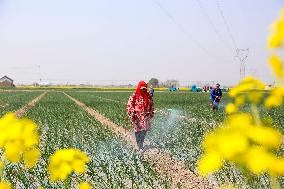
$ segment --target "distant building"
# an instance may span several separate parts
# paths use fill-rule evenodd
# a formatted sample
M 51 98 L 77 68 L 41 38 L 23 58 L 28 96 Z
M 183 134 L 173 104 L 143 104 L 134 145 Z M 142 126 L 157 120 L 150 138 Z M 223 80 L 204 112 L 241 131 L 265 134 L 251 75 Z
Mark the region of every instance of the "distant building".
M 0 87 L 15 87 L 14 83 L 13 85 L 13 80 L 10 78 L 6 76 L 5 76 L 1 78 L 0 79 Z

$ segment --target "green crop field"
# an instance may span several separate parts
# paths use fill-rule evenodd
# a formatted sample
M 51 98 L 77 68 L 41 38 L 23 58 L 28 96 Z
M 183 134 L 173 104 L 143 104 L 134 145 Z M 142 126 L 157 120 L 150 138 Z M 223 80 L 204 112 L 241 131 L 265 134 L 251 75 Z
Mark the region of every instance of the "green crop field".
M 133 152 L 125 143 L 115 136 L 108 130 L 82 110 L 64 95 L 61 93 L 48 93 L 34 108 L 27 112 L 26 116 L 34 120 L 39 125 L 42 143 L 40 144 L 43 158 L 39 165 L 33 171 L 32 175 L 36 177 L 37 181 L 34 186 L 40 185 L 46 188 L 59 188 L 63 183 L 55 185 L 49 182 L 47 173 L 44 168 L 48 162 L 48 157 L 56 150 L 62 148 L 77 148 L 86 152 L 92 158 L 86 175 L 84 175 L 84 179 L 89 181 L 96 188 L 122 188 L 126 186 L 129 188 L 156 188 L 159 186 L 165 189 L 171 185 L 166 179 L 162 178 L 152 169 L 150 165 Z M 24 183 L 28 183 L 29 178 L 17 178 Z M 75 183 L 83 179 L 77 176 L 78 180 Z M 11 179 L 11 182 L 16 181 Z
M 156 114 L 152 124 L 152 129 L 147 137 L 153 145 L 171 152 L 173 158 L 185 162 L 189 169 L 196 172 L 196 163 L 202 152 L 200 148 L 200 144 L 205 133 L 210 131 L 223 121 L 226 116 L 224 112 L 224 105 L 232 100 L 225 94 L 218 113 L 213 113 L 210 106 L 209 93 L 175 93 L 165 92 L 163 93 L 156 93 L 154 97 Z M 120 126 L 127 128 L 132 127 L 125 120 L 126 113 L 125 112 L 126 104 L 131 93 L 127 92 L 123 93 L 99 92 L 101 93 L 87 92 L 82 93 L 78 92 L 69 92 L 70 95 L 78 99 L 90 107 L 95 109 Z M 216 175 L 215 180 L 220 183 L 226 182 L 228 180 L 232 181 L 236 183 L 236 179 L 241 179 L 240 176 L 233 167 L 228 165 L 223 171 Z M 261 111 L 265 116 L 274 119 L 273 126 L 283 131 L 284 111 L 283 106 L 275 110 L 267 111 Z M 283 149 L 278 153 L 283 155 Z M 263 188 L 267 185 L 263 182 Z M 247 111 L 245 107 L 243 111 Z M 260 182 L 258 178 L 256 182 Z
M 284 189 L 284 6 L 284 0 L 268 1 L 231 1 L 211 0 L 175 1 L 151 0 L 145 1 L 11 1 L 0 0 L 0 42 L 2 46 L 0 59 L 2 63 L 0 81 L 0 189 Z
M 138 154 L 124 141 L 78 106 L 61 92 L 48 92 L 36 105 L 28 110 L 24 116 L 33 120 L 39 126 L 40 140 L 40 149 L 42 156 L 39 163 L 32 169 L 24 173 L 23 167 L 19 165 L 9 164 L 5 169 L 3 177 L 15 186 L 22 188 L 36 188 L 40 186 L 47 188 L 64 188 L 64 182 L 55 183 L 51 182 L 46 168 L 49 160 L 49 156 L 59 149 L 70 148 L 77 148 L 87 153 L 91 160 L 84 175 L 75 175 L 71 181 L 73 186 L 83 181 L 87 181 L 97 188 L 171 188 L 171 178 L 159 174 L 148 161 Z M 152 129 L 147 135 L 147 140 L 157 148 L 169 152 L 172 158 L 184 163 L 188 169 L 197 174 L 196 164 L 202 152 L 200 145 L 205 134 L 217 127 L 226 117 L 224 110 L 225 104 L 231 101 L 225 93 L 219 112 L 213 113 L 210 108 L 209 93 L 169 92 L 159 92 L 154 95 L 155 109 L 155 116 L 152 122 Z M 68 91 L 67 94 L 87 105 L 121 127 L 132 130 L 130 123 L 126 119 L 126 104 L 131 92 L 90 92 Z M 2 92 L 0 95 L 1 103 L 5 104 L 0 110 L 1 116 L 10 111 L 15 111 L 23 106 L 43 92 Z M 226 165 L 223 169 L 209 178 L 210 182 L 214 182 L 219 184 L 227 182 L 242 185 L 243 176 L 231 165 Z M 274 110 L 268 111 L 262 110 L 262 114 L 269 119 L 273 119 L 273 126 L 277 128 L 283 132 L 284 108 L 283 106 Z M 269 185 L 269 181 L 265 175 L 254 179 L 258 186 L 265 187 Z M 283 148 L 278 153 L 283 155 Z
M 6 113 L 10 111 L 14 111 L 20 108 L 32 100 L 42 92 L 0 92 L 0 115 L 2 116 Z

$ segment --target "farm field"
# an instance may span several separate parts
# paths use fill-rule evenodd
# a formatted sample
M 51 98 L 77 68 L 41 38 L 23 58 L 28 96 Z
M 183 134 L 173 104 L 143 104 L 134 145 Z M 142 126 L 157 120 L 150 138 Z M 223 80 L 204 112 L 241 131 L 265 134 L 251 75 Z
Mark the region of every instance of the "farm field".
M 204 135 L 223 121 L 226 116 L 224 112 L 224 105 L 230 101 L 229 97 L 225 93 L 219 112 L 217 113 L 212 113 L 209 104 L 209 93 L 172 93 L 166 92 L 164 93 L 156 93 L 154 98 L 155 102 L 156 115 L 154 120 L 153 120 L 151 132 L 146 136 L 151 143 L 159 148 L 167 150 L 171 153 L 173 158 L 185 162 L 189 169 L 196 173 L 196 163 L 201 153 L 200 144 Z M 126 104 L 131 93 L 130 92 L 120 93 L 116 93 L 106 92 L 102 93 L 88 92 L 81 93 L 77 92 L 69 92 L 70 95 L 78 99 L 87 105 L 95 109 L 117 124 L 128 129 L 130 127 L 129 123 L 125 121 L 125 112 Z M 236 184 L 237 179 L 242 180 L 241 176 L 237 173 L 233 167 L 228 166 L 213 178 L 214 181 L 220 183 L 231 182 Z M 273 119 L 273 126 L 283 131 L 283 106 L 275 110 L 267 111 L 262 110 L 262 114 Z M 266 178 L 259 178 L 255 180 L 258 182 L 262 179 L 266 180 Z M 268 185 L 263 181 L 263 188 Z M 278 153 L 283 155 L 283 150 Z M 245 106 L 244 111 L 248 111 L 246 107 Z M 241 182 L 238 184 L 242 185 L 245 184 Z
M 1 47 L 0 96 L 0 189 L 284 189 L 284 6 L 284 0 L 268 1 L 246 0 L 230 1 L 180 1 L 160 0 L 138 1 L 10 1 L 0 0 Z
M 10 111 L 14 111 L 20 108 L 29 102 L 42 93 L 43 92 L 0 92 L 0 115 L 1 117 L 5 114 Z
M 81 176 L 73 175 L 72 186 L 77 186 L 79 182 L 87 181 L 97 188 L 172 188 L 171 179 L 158 173 L 149 162 L 135 152 L 128 144 L 83 110 L 61 92 L 48 92 L 35 106 L 30 108 L 23 116 L 34 120 L 39 127 L 40 139 L 40 149 L 42 153 L 42 157 L 38 165 L 24 174 L 21 166 L 10 164 L 6 167 L 4 177 L 15 186 L 22 188 L 36 188 L 40 186 L 47 188 L 64 188 L 64 182 L 52 183 L 49 179 L 47 169 L 48 157 L 58 149 L 67 148 L 77 148 L 87 153 L 91 159 L 86 173 Z M 185 164 L 188 169 L 197 174 L 196 164 L 202 152 L 200 145 L 204 135 L 215 128 L 227 116 L 224 112 L 224 105 L 231 101 L 225 93 L 219 112 L 212 114 L 209 104 L 209 93 L 178 93 L 161 92 L 154 95 L 156 113 L 152 123 L 152 130 L 148 133 L 147 138 L 154 147 L 169 152 L 172 158 Z M 72 91 L 67 94 L 93 108 L 113 122 L 120 126 L 131 130 L 130 123 L 126 121 L 126 115 L 125 110 L 128 99 L 131 92 L 84 92 Z M 1 116 L 10 111 L 15 111 L 23 106 L 43 92 L 2 92 L 0 96 L 2 101 L 9 104 L 9 106 L 0 108 Z M 232 165 L 226 165 L 223 170 L 209 177 L 210 182 L 217 184 L 228 183 L 243 185 L 241 176 Z M 283 131 L 283 105 L 279 108 L 274 110 L 261 112 L 266 116 L 274 119 L 273 126 Z M 256 183 L 264 188 L 269 185 L 269 181 L 265 176 L 254 179 Z M 14 174 L 13 170 L 18 170 L 20 174 Z M 282 149 L 278 154 L 284 154 Z
M 87 153 L 91 159 L 87 173 L 82 177 L 77 177 L 72 181 L 74 186 L 83 179 L 88 181 L 96 188 L 166 188 L 170 187 L 170 183 L 165 179 L 156 174 L 149 164 L 127 147 L 125 143 L 115 136 L 107 129 L 95 120 L 89 116 L 62 93 L 57 93 L 51 92 L 46 95 L 38 104 L 37 106 L 27 112 L 26 116 L 34 120 L 39 125 L 42 143 L 40 145 L 43 156 L 43 158 L 36 168 L 32 170 L 36 181 L 33 186 L 35 188 L 40 185 L 46 188 L 62 188 L 64 183 L 52 184 L 48 179 L 48 173 L 44 168 L 47 164 L 49 155 L 59 148 L 78 148 Z M 23 184 L 28 182 L 29 178 L 22 179 L 18 178 Z M 29 188 L 27 184 L 24 188 Z M 145 176 L 140 177 L 141 173 Z

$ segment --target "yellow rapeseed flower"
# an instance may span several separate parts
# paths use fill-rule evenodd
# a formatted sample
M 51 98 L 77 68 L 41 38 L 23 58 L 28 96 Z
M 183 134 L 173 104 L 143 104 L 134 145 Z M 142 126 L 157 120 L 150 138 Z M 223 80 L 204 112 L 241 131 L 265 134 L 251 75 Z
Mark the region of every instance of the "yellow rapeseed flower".
M 282 88 L 276 88 L 272 90 L 270 95 L 266 98 L 264 103 L 265 107 L 269 109 L 275 107 L 281 106 L 283 102 L 284 94 L 284 89 Z
M 80 182 L 79 189 L 91 189 L 92 188 L 91 184 L 90 184 L 87 182 L 82 182 L 81 184 Z
M 272 34 L 268 39 L 268 47 L 271 48 L 276 48 L 281 47 L 283 42 L 283 38 L 278 34 Z
M 269 60 L 269 64 L 271 67 L 275 76 L 278 78 L 283 78 L 284 76 L 284 69 L 283 62 L 282 62 L 280 57 L 276 55 L 272 55 Z
M 0 189 L 12 189 L 12 187 L 10 183 L 5 181 L 1 181 L 0 184 Z
M 245 102 L 245 98 L 243 96 L 239 96 L 234 99 L 235 101 L 235 105 L 238 107 L 244 104 Z
M 277 157 L 267 150 L 272 149 L 276 149 L 281 145 L 282 136 L 280 132 L 272 128 L 259 125 L 256 126 L 251 115 L 247 113 L 238 113 L 230 116 L 222 125 L 206 135 L 203 140 L 202 145 L 205 155 L 201 157 L 198 166 L 199 173 L 205 176 L 218 170 L 222 165 L 224 161 L 234 162 L 237 165 L 242 165 L 255 174 L 259 174 L 266 172 L 274 173 L 276 175 L 280 175 L 283 170 L 281 166 L 279 168 L 275 166 L 275 163 L 283 162 L 279 160 L 276 161 Z
M 30 149 L 24 152 L 23 157 L 25 164 L 27 168 L 31 168 L 31 167 L 35 166 L 35 165 L 40 157 L 40 153 L 41 154 L 39 149 L 35 148 L 31 148 L 33 149 Z
M 221 134 L 215 139 L 217 140 L 216 149 L 223 159 L 228 160 L 235 161 L 233 160 L 238 159 L 238 155 L 241 155 L 246 152 L 247 149 L 249 145 L 248 141 L 246 137 L 239 133 L 229 132 L 225 132 Z
M 12 113 L 8 113 L 0 119 L 0 148 L 4 149 L 4 154 L 6 159 L 10 161 L 15 163 L 20 161 L 22 157 L 24 152 L 26 151 L 37 147 L 39 142 L 39 137 L 37 131 L 37 127 L 35 123 L 30 120 L 26 119 L 17 119 L 15 115 Z M 24 161 L 28 164 L 30 162 Z M 36 163 L 32 163 L 33 165 Z
M 275 159 L 274 155 L 265 150 L 264 148 L 260 147 L 252 147 L 247 153 L 245 157 L 245 163 L 247 168 L 253 173 L 259 175 L 263 173 L 268 171 L 271 166 L 272 165 L 276 162 L 274 162 Z
M 206 134 L 202 142 L 202 146 L 205 151 L 209 151 L 209 149 L 214 149 L 216 144 L 216 132 L 211 132 L 207 134 Z
M 235 101 L 226 106 L 226 112 L 231 114 L 219 127 L 205 136 L 202 143 L 204 154 L 198 162 L 198 170 L 201 175 L 205 176 L 220 169 L 223 164 L 223 161 L 227 161 L 233 163 L 238 167 L 245 168 L 250 172 L 257 175 L 268 173 L 273 178 L 284 175 L 284 157 L 279 157 L 276 155 L 276 151 L 281 145 L 283 136 L 279 131 L 264 125 L 257 109 L 260 102 L 262 102 L 264 95 L 262 90 L 264 90 L 265 86 L 263 82 L 252 77 L 246 77 L 236 86 L 230 90 L 229 95 Z M 271 34 L 268 40 L 268 46 L 271 48 L 277 48 L 282 46 L 284 42 L 284 9 L 282 9 L 280 17 L 271 27 Z M 283 104 L 284 96 L 284 88 L 279 87 L 272 90 L 268 97 L 264 101 L 265 108 L 273 108 Z M 284 66 L 279 56 L 274 55 L 270 57 L 269 62 L 277 79 L 281 82 L 284 77 Z M 238 112 L 240 107 L 246 103 L 251 105 L 252 109 L 252 113 L 242 113 Z
M 284 38 L 284 18 L 282 14 L 283 14 L 283 10 L 282 10 L 281 14 L 278 20 L 276 20 L 273 24 L 273 28 L 275 33 L 279 34 L 280 36 Z
M 229 105 L 228 103 L 225 109 L 225 110 L 228 114 L 235 113 L 237 110 L 237 108 L 235 104 L 231 103 L 229 103 Z
M 88 156 L 84 153 L 77 149 L 61 149 L 63 150 L 59 150 L 53 154 L 50 158 L 50 162 L 48 168 L 49 173 L 52 181 L 56 181 L 60 180 L 64 181 L 73 171 L 78 174 L 82 174 L 85 170 L 85 164 L 89 162 L 90 160 Z
M 282 8 L 282 10 L 279 17 L 272 25 L 271 30 L 271 34 L 269 38 L 268 39 L 268 47 L 271 48 L 278 48 L 282 46 L 284 39 L 284 18 L 283 14 L 284 10 Z
M 12 141 L 8 143 L 5 146 L 5 155 L 6 159 L 8 159 L 10 161 L 15 163 L 20 161 L 20 158 L 23 151 L 22 144 L 20 141 Z
M 226 125 L 232 129 L 232 132 L 235 132 L 246 133 L 248 129 L 252 126 L 252 118 L 249 114 L 245 113 L 239 113 L 237 114 L 231 115 L 225 122 Z
M 254 142 L 264 147 L 275 149 L 279 148 L 281 144 L 282 140 L 282 136 L 280 132 L 275 129 L 269 127 L 261 126 L 254 126 L 247 130 L 248 137 Z
M 230 118 L 221 126 L 205 136 L 202 145 L 204 151 L 207 152 L 213 150 L 217 152 L 222 159 L 227 160 L 231 160 L 233 161 L 238 158 L 238 156 L 246 152 L 247 148 L 249 147 L 249 143 L 248 138 L 246 134 L 247 130 L 251 127 L 252 118 L 247 114 L 237 114 L 230 116 Z
M 197 167 L 199 174 L 203 175 L 201 176 L 206 176 L 220 169 L 223 164 L 222 160 L 218 153 L 214 152 L 210 152 L 202 156 L 198 163 L 198 167 Z
M 269 173 L 273 176 L 280 176 L 284 175 L 284 158 L 275 158 L 274 161 L 274 163 L 270 164 L 269 169 Z
M 277 98 L 274 96 L 269 96 L 265 101 L 264 105 L 265 105 L 266 108 L 271 109 L 269 108 L 280 106 L 282 103 L 282 101 L 279 101 L 278 98 Z
M 261 81 L 250 76 L 249 76 L 245 78 L 237 85 L 237 86 L 231 89 L 229 93 L 230 97 L 235 98 L 233 99 L 238 99 L 238 102 L 235 104 L 238 106 L 243 105 L 246 99 L 249 102 L 257 104 L 261 99 L 263 95 L 261 90 L 264 90 L 265 88 L 265 84 Z

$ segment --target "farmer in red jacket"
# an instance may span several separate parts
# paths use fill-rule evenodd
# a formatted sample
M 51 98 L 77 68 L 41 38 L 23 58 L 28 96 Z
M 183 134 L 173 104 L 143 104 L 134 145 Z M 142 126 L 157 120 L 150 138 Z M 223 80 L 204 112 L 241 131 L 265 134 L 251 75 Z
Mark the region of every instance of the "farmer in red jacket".
M 137 144 L 138 147 L 140 152 L 142 151 L 143 153 L 143 145 L 146 134 L 150 129 L 150 121 L 152 117 L 153 119 L 154 113 L 154 105 L 152 95 L 151 96 L 147 90 L 147 85 L 144 81 L 140 81 L 136 90 L 130 97 L 127 106 L 127 112 L 129 117 L 130 117 L 132 125 L 134 126 L 134 130 Z

